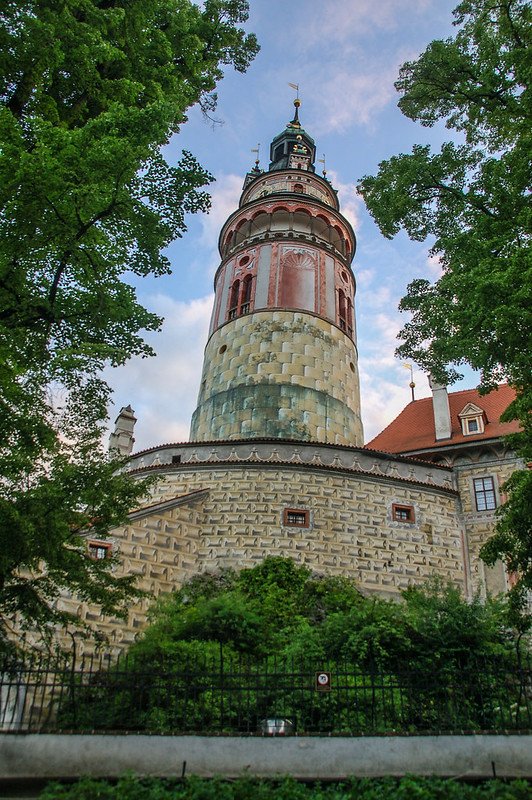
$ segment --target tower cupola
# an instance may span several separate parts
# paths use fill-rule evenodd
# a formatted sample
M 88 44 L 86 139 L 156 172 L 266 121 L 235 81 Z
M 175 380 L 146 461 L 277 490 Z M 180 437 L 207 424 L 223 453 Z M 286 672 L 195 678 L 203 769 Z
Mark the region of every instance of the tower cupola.
M 270 146 L 270 160 L 269 171 L 285 169 L 298 169 L 313 172 L 315 171 L 314 160 L 315 162 L 316 149 L 314 141 L 302 127 L 299 120 L 299 108 L 302 102 L 297 98 L 294 102 L 295 110 L 294 118 L 289 122 L 284 130 L 274 138 Z

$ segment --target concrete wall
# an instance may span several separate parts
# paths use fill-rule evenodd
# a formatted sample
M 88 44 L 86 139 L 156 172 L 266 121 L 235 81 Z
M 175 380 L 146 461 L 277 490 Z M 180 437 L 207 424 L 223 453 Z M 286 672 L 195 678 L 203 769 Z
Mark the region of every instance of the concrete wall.
M 505 777 L 532 777 L 532 737 L 525 735 L 491 735 L 383 737 L 295 737 L 287 738 L 118 735 L 96 735 L 0 734 L 0 780 L 17 780 L 75 778 L 83 775 L 97 777 L 117 777 L 127 771 L 142 775 L 180 777 L 183 771 L 205 777 L 235 777 L 248 774 L 270 777 L 289 774 L 300 779 L 340 779 L 351 775 L 372 777 L 410 774 L 473 778 Z

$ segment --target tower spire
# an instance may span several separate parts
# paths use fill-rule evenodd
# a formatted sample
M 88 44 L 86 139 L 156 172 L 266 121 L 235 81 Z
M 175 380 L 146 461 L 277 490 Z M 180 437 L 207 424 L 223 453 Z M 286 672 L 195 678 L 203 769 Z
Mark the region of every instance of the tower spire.
M 298 169 L 310 172 L 315 172 L 314 162 L 316 151 L 315 143 L 311 136 L 303 129 L 299 119 L 299 109 L 301 105 L 301 101 L 298 96 L 293 100 L 295 111 L 293 119 L 287 123 L 285 129 L 274 138 L 270 146 L 270 160 L 269 171 L 291 169 Z M 298 84 L 288 84 L 298 92 Z
M 290 121 L 289 125 L 292 127 L 302 128 L 299 119 L 299 109 L 301 105 L 301 101 L 299 98 L 299 84 L 289 83 L 288 85 L 296 91 L 296 97 L 293 102 L 294 102 L 295 111 L 294 118 Z
M 291 127 L 302 128 L 299 120 L 299 109 L 301 105 L 301 101 L 299 99 L 295 99 L 294 102 L 295 112 L 294 117 L 289 123 Z

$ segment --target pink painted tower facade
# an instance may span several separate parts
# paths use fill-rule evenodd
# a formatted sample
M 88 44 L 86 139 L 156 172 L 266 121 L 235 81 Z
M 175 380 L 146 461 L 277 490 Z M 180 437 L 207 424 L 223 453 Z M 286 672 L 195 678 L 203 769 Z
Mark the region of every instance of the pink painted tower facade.
M 351 267 L 356 245 L 354 231 L 340 212 L 337 196 L 329 181 L 315 173 L 315 143 L 299 123 L 297 99 L 295 117 L 271 143 L 269 171 L 262 171 L 256 166 L 246 177 L 238 209 L 227 220 L 220 233 L 219 244 L 221 263 L 215 277 L 215 298 L 197 408 L 192 419 L 191 441 L 211 441 L 268 438 L 290 439 L 359 446 L 363 445 L 354 308 L 355 280 Z

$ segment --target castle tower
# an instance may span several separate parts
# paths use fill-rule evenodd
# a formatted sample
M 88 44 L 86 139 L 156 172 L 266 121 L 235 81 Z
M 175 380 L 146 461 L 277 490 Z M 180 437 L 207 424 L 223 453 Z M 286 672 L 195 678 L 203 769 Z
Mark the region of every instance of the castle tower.
M 339 210 L 338 196 L 327 179 L 315 174 L 315 142 L 299 124 L 299 100 L 295 100 L 295 116 L 271 143 L 269 171 L 261 171 L 257 165 L 247 174 L 238 209 L 228 218 L 219 235 L 221 262 L 215 277 L 215 298 L 197 408 L 192 418 L 191 441 L 203 441 L 274 438 L 359 446 L 363 445 L 354 310 L 355 279 L 351 267 L 356 245 L 354 231 Z

